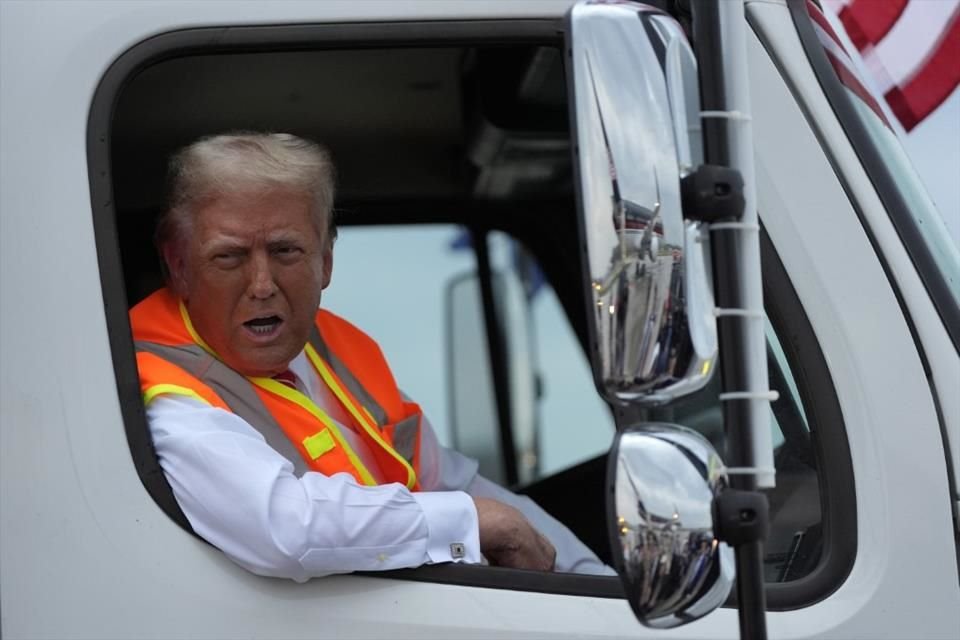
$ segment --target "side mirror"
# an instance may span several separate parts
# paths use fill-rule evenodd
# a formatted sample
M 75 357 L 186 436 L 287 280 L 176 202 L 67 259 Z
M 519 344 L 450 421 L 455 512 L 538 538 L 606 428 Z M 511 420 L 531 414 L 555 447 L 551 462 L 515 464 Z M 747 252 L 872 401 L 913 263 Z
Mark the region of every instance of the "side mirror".
M 708 245 L 701 242 L 701 223 L 682 217 L 681 178 L 703 163 L 699 129 L 700 113 L 696 59 L 678 22 L 653 7 L 623 0 L 580 0 L 568 13 L 569 71 L 579 207 L 592 364 L 598 390 L 611 403 L 650 407 L 669 403 L 705 387 L 714 372 L 718 346 Z M 608 463 L 608 516 L 614 561 L 634 612 L 643 624 L 657 628 L 675 627 L 706 615 L 725 601 L 735 580 L 734 551 L 718 538 L 713 515 L 715 500 L 727 485 L 722 463 L 709 441 L 693 431 L 669 424 L 649 423 L 619 433 Z
M 713 512 L 714 500 L 727 485 L 723 464 L 712 445 L 695 431 L 666 423 L 646 423 L 620 433 L 609 457 L 608 521 L 615 564 L 633 611 L 643 624 L 656 628 L 671 628 L 700 618 L 717 608 L 726 600 L 733 585 L 735 573 L 733 549 L 717 538 Z
M 587 0 L 576 3 L 568 15 L 574 133 L 582 239 L 586 250 L 586 276 L 593 368 L 598 389 L 610 402 L 628 402 L 649 406 L 666 403 L 699 390 L 710 380 L 716 359 L 717 341 L 712 290 L 705 244 L 700 243 L 700 223 L 682 219 L 680 177 L 700 163 L 699 130 L 689 134 L 700 118 L 695 59 L 681 27 L 669 16 L 648 6 L 625 1 Z

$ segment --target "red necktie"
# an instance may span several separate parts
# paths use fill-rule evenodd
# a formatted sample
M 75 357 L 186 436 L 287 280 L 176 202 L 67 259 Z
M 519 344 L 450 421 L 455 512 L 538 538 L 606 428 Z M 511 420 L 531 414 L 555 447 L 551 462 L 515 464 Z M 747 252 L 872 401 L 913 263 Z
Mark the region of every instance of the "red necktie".
M 299 390 L 297 376 L 290 370 L 288 369 L 273 376 L 273 379 L 295 390 Z

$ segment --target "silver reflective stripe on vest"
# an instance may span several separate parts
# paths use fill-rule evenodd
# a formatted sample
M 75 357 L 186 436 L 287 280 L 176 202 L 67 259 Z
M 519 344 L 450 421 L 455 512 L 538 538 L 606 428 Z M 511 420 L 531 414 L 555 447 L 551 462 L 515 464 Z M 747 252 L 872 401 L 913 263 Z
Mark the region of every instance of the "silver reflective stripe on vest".
M 309 342 L 323 359 L 328 363 L 338 377 L 357 401 L 361 403 L 373 417 L 379 427 L 387 424 L 388 416 L 384 410 L 359 382 L 340 359 L 328 348 L 315 325 L 310 332 Z
M 197 345 L 169 346 L 149 342 L 135 341 L 135 350 L 151 353 L 183 369 L 212 388 L 233 412 L 261 433 L 269 446 L 293 463 L 295 472 L 298 476 L 309 470 L 300 453 L 286 435 L 255 391 L 253 384 L 243 376 L 231 369 Z
M 415 447 L 419 432 L 419 414 L 415 414 L 397 423 L 394 429 L 393 440 L 393 448 L 412 465 L 414 462 Z

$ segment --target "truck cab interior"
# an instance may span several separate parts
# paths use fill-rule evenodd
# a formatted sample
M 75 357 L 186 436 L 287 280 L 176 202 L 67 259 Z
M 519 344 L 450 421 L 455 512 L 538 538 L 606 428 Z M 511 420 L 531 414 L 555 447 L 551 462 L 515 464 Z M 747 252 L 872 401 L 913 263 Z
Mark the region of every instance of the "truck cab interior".
M 418 260 L 400 232 L 444 228 L 450 247 L 468 258 L 469 269 L 456 277 L 474 284 L 456 289 L 455 277 L 441 278 L 436 295 L 444 300 L 445 313 L 413 309 L 415 322 L 431 326 L 444 353 L 439 373 L 447 418 L 446 442 L 481 460 L 482 472 L 532 498 L 570 528 L 607 563 L 612 563 L 606 513 L 606 450 L 617 428 L 641 419 L 663 419 L 699 429 L 723 451 L 722 419 L 717 398 L 719 380 L 680 405 L 650 412 L 601 404 L 590 382 L 586 291 L 572 157 L 562 24 L 544 20 L 503 24 L 475 23 L 259 27 L 197 30 L 162 35 L 136 46 L 116 63 L 114 97 L 105 132 L 90 128 L 108 158 L 116 243 L 121 257 L 123 298 L 128 308 L 163 284 L 153 240 L 155 223 L 164 206 L 167 156 L 200 136 L 237 130 L 282 131 L 316 140 L 329 148 L 337 166 L 338 192 L 334 213 L 341 233 L 337 251 L 353 251 L 380 276 L 350 284 L 353 295 L 376 299 L 382 291 L 428 286 L 392 272 L 391 266 Z M 778 488 L 770 493 L 772 530 L 767 545 L 767 582 L 786 584 L 811 578 L 824 561 L 825 520 L 818 461 L 817 432 L 821 414 L 810 403 L 816 368 L 803 353 L 803 314 L 769 242 L 764 242 L 765 292 L 768 301 L 771 385 L 782 398 L 773 404 Z M 548 287 L 577 354 L 569 361 L 586 382 L 571 401 L 601 406 L 596 423 L 559 425 L 543 419 L 525 422 L 518 403 L 530 401 L 532 413 L 551 392 L 543 353 L 555 348 L 541 342 L 537 350 L 518 348 L 500 284 L 508 271 L 520 287 L 523 304 Z M 494 568 L 428 567 L 402 572 L 397 577 L 471 584 L 503 585 L 617 596 L 621 590 L 616 579 L 558 583 L 512 571 L 508 580 Z M 489 432 L 478 437 L 458 415 L 457 378 L 467 354 L 482 353 L 491 399 Z M 179 517 L 150 448 L 138 395 L 123 398 L 130 447 L 145 485 L 173 518 Z M 589 442 L 558 462 L 544 465 L 544 451 L 552 439 L 569 439 L 568 433 L 590 431 Z M 455 312 L 465 304 L 458 295 L 471 296 L 479 317 L 474 325 L 462 324 Z M 364 247 L 364 229 L 399 238 Z M 521 370 L 530 384 L 518 384 L 516 361 L 534 353 L 539 359 Z M 120 361 L 129 373 L 133 353 L 114 353 L 121 390 Z M 795 598 L 770 596 L 771 608 L 797 606 Z M 334 281 L 350 277 L 340 258 Z M 471 340 L 478 351 L 459 346 L 458 340 Z M 367 329 L 365 317 L 347 317 Z

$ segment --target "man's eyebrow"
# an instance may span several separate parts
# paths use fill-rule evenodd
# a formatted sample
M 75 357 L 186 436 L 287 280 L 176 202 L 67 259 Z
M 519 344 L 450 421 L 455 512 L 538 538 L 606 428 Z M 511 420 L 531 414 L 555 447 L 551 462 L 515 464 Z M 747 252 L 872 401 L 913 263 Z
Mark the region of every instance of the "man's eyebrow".
M 273 245 L 283 243 L 300 243 L 303 239 L 303 235 L 295 231 L 281 230 L 269 234 L 266 241 L 268 244 Z
M 201 245 L 202 250 L 206 252 L 211 252 L 235 249 L 243 249 L 247 248 L 245 243 L 238 238 L 226 236 L 219 236 L 208 240 Z

